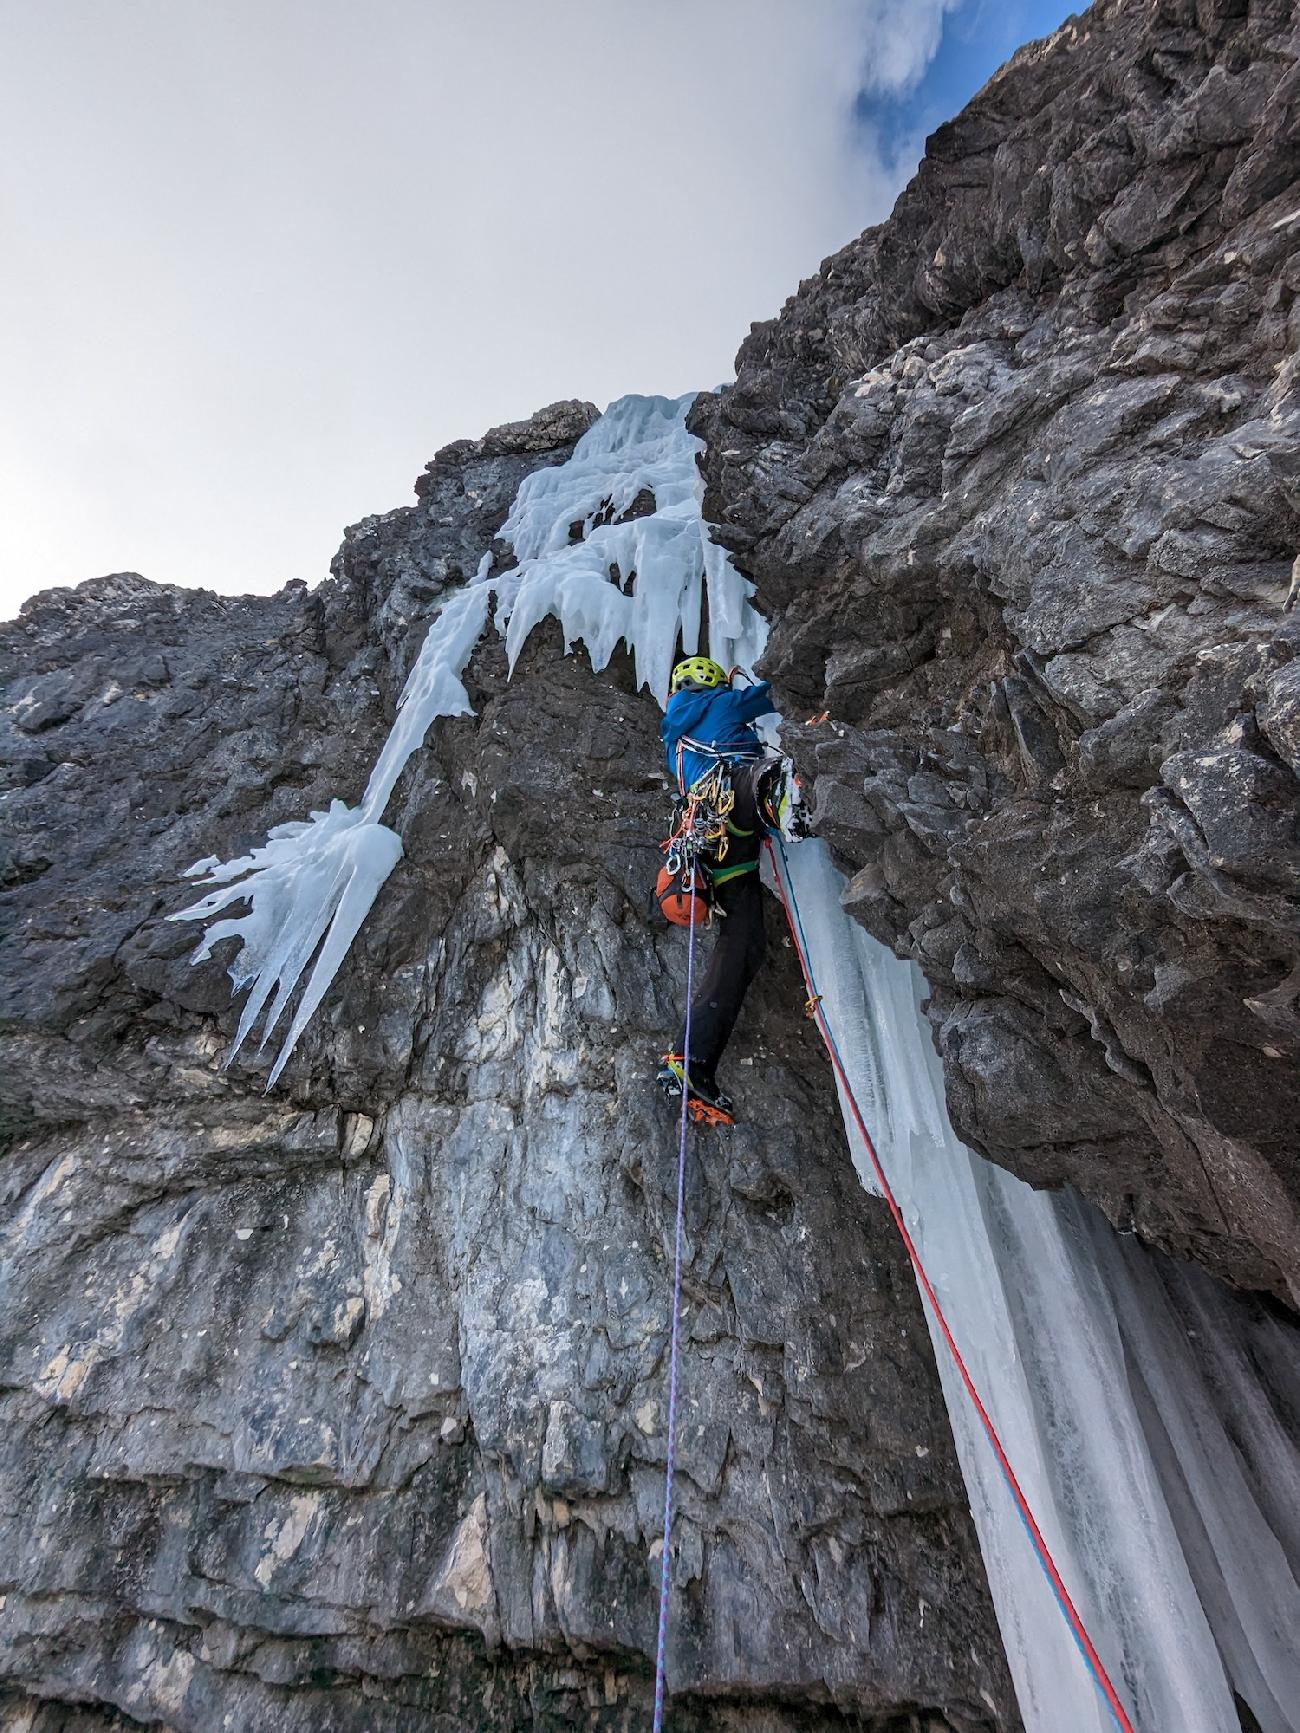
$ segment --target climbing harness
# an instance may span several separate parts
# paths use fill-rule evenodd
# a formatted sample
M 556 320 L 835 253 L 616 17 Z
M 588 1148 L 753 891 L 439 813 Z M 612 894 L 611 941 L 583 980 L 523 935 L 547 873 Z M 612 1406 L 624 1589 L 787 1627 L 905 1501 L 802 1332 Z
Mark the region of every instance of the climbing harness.
M 901 1237 L 916 1278 L 1003 1475 L 1029 1539 L 1080 1654 L 1121 1733 L 1134 1733 L 1134 1728 L 1072 1600 L 1008 1458 L 1000 1438 L 962 1356 L 902 1214 L 859 1107 L 815 981 L 808 949 L 792 888 L 784 847 L 778 837 L 775 845 L 766 838 L 773 871 L 807 989 L 806 1010 L 819 1029 L 838 1082 L 868 1154 L 875 1177 Z
M 767 756 L 766 750 L 756 739 L 752 747 L 747 744 L 738 744 L 723 748 L 682 735 L 678 740 L 675 751 L 675 767 L 680 795 L 684 799 L 707 782 L 716 774 L 720 774 L 730 786 L 729 769 L 732 764 L 740 762 L 756 762 Z M 688 785 L 683 761 L 687 752 L 711 761 L 711 768 Z
M 667 1629 L 670 1587 L 670 1556 L 675 1460 L 675 1438 L 679 1367 L 679 1321 L 681 1302 L 683 1235 L 689 1087 L 682 1087 L 677 1174 L 676 1211 L 669 1367 L 669 1397 L 667 1429 L 664 1512 L 653 1719 L 653 1733 L 661 1733 L 665 1686 Z M 685 1019 L 682 1060 L 684 1075 L 689 1073 L 694 954 L 696 926 L 693 899 L 688 927 Z M 692 862 L 690 889 L 694 889 L 696 866 Z
M 798 793 L 798 782 L 783 757 L 769 753 L 759 744 L 720 749 L 684 736 L 677 744 L 676 759 L 679 795 L 675 808 L 672 832 L 662 845 L 668 879 L 676 879 L 692 859 L 706 859 L 709 864 L 709 878 L 714 885 L 757 867 L 756 859 L 729 868 L 725 864 L 730 838 L 753 836 L 753 831 L 738 827 L 732 817 L 736 801 L 731 772 L 736 765 L 763 765 L 754 799 L 763 820 L 773 828 L 794 836 L 807 834 Z M 684 754 L 688 750 L 711 759 L 710 768 L 688 785 L 684 774 Z M 662 897 L 669 887 L 662 872 L 655 892 Z M 684 925 L 683 913 L 665 912 L 669 919 Z M 794 826 L 787 828 L 792 814 L 797 814 Z
M 670 868 L 678 861 L 697 855 L 713 854 L 720 862 L 727 852 L 728 821 L 735 804 L 735 794 L 731 784 L 727 760 L 719 755 L 712 768 L 683 791 L 675 807 L 674 828 L 664 847 Z

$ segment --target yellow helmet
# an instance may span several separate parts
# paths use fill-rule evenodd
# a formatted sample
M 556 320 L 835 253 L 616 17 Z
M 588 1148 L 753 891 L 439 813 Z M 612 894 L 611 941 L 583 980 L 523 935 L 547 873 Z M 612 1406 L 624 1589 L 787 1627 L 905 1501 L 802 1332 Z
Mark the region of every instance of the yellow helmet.
M 712 689 L 728 685 L 728 675 L 721 665 L 707 657 L 695 656 L 683 660 L 674 667 L 671 677 L 670 692 L 675 693 L 682 689 L 695 690 Z

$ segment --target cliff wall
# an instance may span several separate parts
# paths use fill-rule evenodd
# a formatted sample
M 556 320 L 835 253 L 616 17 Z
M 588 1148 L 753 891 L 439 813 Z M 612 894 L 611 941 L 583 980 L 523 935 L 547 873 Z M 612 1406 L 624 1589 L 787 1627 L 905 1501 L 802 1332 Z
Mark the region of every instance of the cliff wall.
M 710 515 L 775 621 L 767 662 L 789 717 L 830 716 L 785 737 L 815 794 L 818 825 L 852 875 L 852 911 L 878 938 L 923 967 L 955 1125 L 967 1142 L 1036 1184 L 1074 1183 L 1121 1226 L 1244 1284 L 1300 1298 L 1298 994 L 1300 990 L 1300 617 L 1291 608 L 1300 535 L 1300 151 L 1296 16 L 1288 0 L 1103 0 L 1047 42 L 1021 50 L 960 117 L 939 130 L 891 219 L 832 258 L 741 350 L 735 388 L 701 404 L 694 425 L 709 440 Z
M 108 1725 L 390 1733 L 435 1727 L 628 1729 L 648 1724 L 659 1565 L 676 1121 L 650 1080 L 680 1013 L 685 944 L 648 914 L 669 803 L 654 705 L 621 659 L 599 679 L 542 627 L 508 682 L 501 641 L 485 639 L 466 674 L 475 716 L 439 722 L 399 784 L 387 815 L 406 851 L 274 1094 L 262 1094 L 276 1042 L 221 1069 L 239 1010 L 218 955 L 192 969 L 195 930 L 165 920 L 188 900 L 180 873 L 203 854 L 233 858 L 337 793 L 356 798 L 439 597 L 474 571 L 528 470 L 565 459 L 595 411 L 572 403 L 442 453 L 419 483 L 420 502 L 349 530 L 330 582 L 267 599 L 228 600 L 119 576 L 36 598 L 5 635 L 11 862 L 3 1070 L 10 1146 L 0 1165 L 0 1676 L 12 1691 L 0 1727 L 62 1733 Z M 993 1729 L 1019 1725 L 918 1299 L 886 1215 L 860 1188 L 774 904 L 773 956 L 736 1040 L 746 1122 L 729 1137 L 692 1139 L 673 1649 L 674 1725 L 686 1729 Z

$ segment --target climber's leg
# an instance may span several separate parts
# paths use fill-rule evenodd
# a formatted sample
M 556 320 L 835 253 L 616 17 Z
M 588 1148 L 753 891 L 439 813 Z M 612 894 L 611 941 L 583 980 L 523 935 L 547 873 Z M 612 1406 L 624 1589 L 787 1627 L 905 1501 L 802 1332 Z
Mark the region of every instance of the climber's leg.
M 765 944 L 762 899 L 758 865 L 764 829 L 757 805 L 758 765 L 734 765 L 731 777 L 734 801 L 728 824 L 728 849 L 720 865 L 712 870 L 718 929 L 712 954 L 692 1001 L 690 1069 L 693 1081 L 703 1090 L 716 1093 L 715 1068 L 732 1033 L 749 986 L 763 960 Z
M 765 956 L 763 895 L 756 867 L 717 886 L 716 898 L 720 911 L 717 935 L 710 960 L 691 1004 L 690 1067 L 691 1080 L 707 1091 L 716 1089 L 715 1069 L 734 1028 L 747 991 Z

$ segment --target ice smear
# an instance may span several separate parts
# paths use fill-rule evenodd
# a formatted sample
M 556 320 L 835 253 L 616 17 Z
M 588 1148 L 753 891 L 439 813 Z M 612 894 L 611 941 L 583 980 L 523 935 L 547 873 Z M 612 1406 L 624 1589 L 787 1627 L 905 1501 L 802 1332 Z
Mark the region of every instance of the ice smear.
M 269 1002 L 258 1045 L 263 1048 L 280 1023 L 313 954 L 315 961 L 267 1081 L 272 1088 L 403 850 L 399 836 L 379 821 L 401 771 L 422 742 L 434 718 L 465 713 L 471 708 L 460 675 L 487 618 L 492 592 L 485 580 L 490 556 L 485 556 L 473 583 L 449 599 L 430 628 L 400 697 L 397 717 L 372 772 L 362 803 L 355 810 L 336 798 L 327 811 L 272 828 L 265 843 L 248 855 L 223 864 L 213 857 L 195 864 L 186 875 L 220 888 L 168 918 L 210 923 L 191 962 L 203 962 L 221 940 L 237 938 L 241 944 L 228 969 L 235 993 L 250 989 L 226 1063 L 238 1053 Z M 249 913 L 236 918 L 212 920 L 232 904 L 249 903 Z
M 434 719 L 473 713 L 461 675 L 486 624 L 493 589 L 486 580 L 492 557 L 485 553 L 472 584 L 449 599 L 430 628 L 420 654 L 410 672 L 399 701 L 397 717 L 373 769 L 360 807 L 367 820 L 380 821 L 398 778 L 413 753 L 420 748 Z
M 1070 1193 L 1039 1193 L 961 1146 L 947 1119 L 941 1069 L 921 1007 L 924 980 L 848 918 L 839 901 L 843 882 L 819 842 L 789 850 L 790 868 L 819 990 L 882 1161 L 961 1347 L 1062 1573 L 1139 1733 L 1240 1733 L 1233 1689 L 1249 1704 L 1263 1733 L 1297 1733 L 1300 1723 L 1300 1454 L 1277 1404 L 1300 1401 L 1300 1371 L 1287 1362 L 1284 1331 L 1243 1298 L 1201 1275 L 1120 1240 L 1097 1212 Z M 1023 1716 L 1030 1733 L 1112 1733 L 1114 1723 L 1085 1670 L 1016 1516 L 1000 1471 L 931 1322 L 955 1437 Z M 849 1133 L 864 1184 L 875 1189 L 856 1131 Z M 1268 1365 L 1267 1387 L 1254 1367 Z
M 267 1082 L 273 1086 L 403 850 L 399 837 L 381 821 L 401 772 L 435 720 L 471 711 L 462 673 L 487 622 L 494 596 L 512 667 L 532 628 L 550 614 L 559 618 L 568 648 L 584 642 L 594 668 L 603 669 L 621 641 L 634 655 L 637 677 L 663 701 L 678 640 L 689 654 L 699 648 L 703 600 L 707 593 L 710 653 L 727 663 L 750 666 L 762 649 L 766 624 L 750 604 L 752 588 L 709 540 L 699 509 L 703 490 L 694 457 L 703 447 L 684 425 L 695 393 L 676 399 L 630 396 L 615 402 L 578 443 L 569 461 L 526 477 L 502 532 L 520 564 L 492 579 L 490 552 L 484 555 L 474 579 L 448 599 L 431 625 L 404 688 L 394 723 L 357 809 L 335 799 L 328 810 L 274 829 L 261 847 L 230 863 L 208 857 L 187 874 L 217 888 L 169 919 L 211 922 L 192 961 L 204 961 L 225 938 L 241 942 L 229 969 L 235 992 L 250 990 L 227 1061 L 234 1058 L 266 1009 L 259 1046 L 277 1030 L 309 964 L 315 961 Z M 644 495 L 653 509 L 624 523 L 614 522 Z M 213 920 L 232 904 L 250 904 L 244 916 Z

